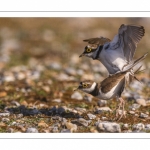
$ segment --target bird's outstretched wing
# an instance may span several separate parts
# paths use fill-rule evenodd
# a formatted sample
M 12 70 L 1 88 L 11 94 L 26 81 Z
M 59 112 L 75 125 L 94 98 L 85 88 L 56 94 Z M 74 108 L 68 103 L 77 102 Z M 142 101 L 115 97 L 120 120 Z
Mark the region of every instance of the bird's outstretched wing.
M 99 37 L 95 38 L 92 38 L 83 40 L 84 42 L 88 42 L 90 44 L 94 44 L 99 46 L 103 45 L 107 42 L 110 42 L 111 40 L 107 38 L 103 37 Z
M 140 41 L 143 36 L 144 36 L 145 30 L 143 26 L 133 25 L 126 25 L 122 24 L 119 29 L 118 31 L 119 37 L 122 41 L 123 39 L 122 43 L 123 41 L 123 48 L 122 46 L 124 54 L 124 55 L 126 59 L 126 60 L 130 62 L 133 58 L 135 51 L 137 47 L 137 45 Z

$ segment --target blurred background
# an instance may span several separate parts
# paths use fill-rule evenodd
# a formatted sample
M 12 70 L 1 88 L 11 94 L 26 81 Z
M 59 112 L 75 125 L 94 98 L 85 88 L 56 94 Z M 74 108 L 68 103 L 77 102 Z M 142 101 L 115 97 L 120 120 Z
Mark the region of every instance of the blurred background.
M 60 63 L 65 64 L 69 63 L 70 59 L 71 58 L 76 55 L 80 55 L 84 49 L 86 44 L 82 41 L 87 38 L 103 36 L 113 40 L 114 35 L 117 34 L 119 28 L 121 24 L 136 24 L 144 26 L 145 30 L 145 35 L 142 39 L 139 44 L 136 52 L 135 57 L 141 56 L 145 52 L 149 51 L 150 27 L 149 29 L 150 18 L 0 18 L 0 56 L 1 68 L 6 64 L 11 66 L 24 64 L 28 64 L 31 59 L 36 59 L 40 62 L 46 63 L 46 61 L 60 61 Z M 81 61 L 79 58 L 77 61 Z M 83 58 L 84 60 L 87 58 Z M 148 57 L 146 60 L 148 61 Z

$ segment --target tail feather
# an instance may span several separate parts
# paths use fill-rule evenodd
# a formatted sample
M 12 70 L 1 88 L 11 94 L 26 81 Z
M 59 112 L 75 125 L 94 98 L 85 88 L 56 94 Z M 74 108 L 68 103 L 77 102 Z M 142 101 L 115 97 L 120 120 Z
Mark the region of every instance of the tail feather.
M 125 78 L 126 76 L 126 85 L 130 85 L 128 84 L 131 83 L 133 80 L 134 79 L 140 82 L 141 83 L 139 79 L 134 75 L 137 74 L 142 71 L 144 70 L 140 70 L 142 66 L 142 65 L 135 70 L 133 70 L 133 67 L 139 63 L 146 58 L 146 57 L 148 53 L 147 53 L 145 54 L 139 58 L 134 61 L 133 63 L 128 66 L 127 65 L 127 69 L 126 67 L 123 72 L 128 72 L 130 73 L 126 74 Z
M 122 72 L 128 72 L 130 70 L 136 65 L 146 58 L 146 57 L 148 53 L 145 54 L 139 58 L 135 60 L 132 64 L 128 65 Z M 138 68 L 138 69 L 139 70 L 141 67 Z M 134 71 L 134 73 L 135 73 L 135 72 Z

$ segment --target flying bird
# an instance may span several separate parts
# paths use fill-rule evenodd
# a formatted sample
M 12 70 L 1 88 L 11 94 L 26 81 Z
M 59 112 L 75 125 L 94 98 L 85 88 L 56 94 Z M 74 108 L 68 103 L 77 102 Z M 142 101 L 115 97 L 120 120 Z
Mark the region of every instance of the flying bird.
M 112 41 L 109 39 L 104 37 L 85 39 L 87 40 L 83 40 L 84 42 L 88 42 L 89 45 L 86 46 L 83 53 L 78 57 L 86 56 L 89 57 L 93 59 L 99 60 L 106 68 L 108 70 L 109 74 L 114 74 L 120 71 L 126 70 L 128 67 L 128 65 L 130 65 L 134 64 L 133 59 L 137 45 L 140 41 L 144 35 L 145 31 L 144 27 L 143 26 L 133 25 L 126 25 L 122 24 L 119 29 L 118 32 L 117 36 L 116 34 Z

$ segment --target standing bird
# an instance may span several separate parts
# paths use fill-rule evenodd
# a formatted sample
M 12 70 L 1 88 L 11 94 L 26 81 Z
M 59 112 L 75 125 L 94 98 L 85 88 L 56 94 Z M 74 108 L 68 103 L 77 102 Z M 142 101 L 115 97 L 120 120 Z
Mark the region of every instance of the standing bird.
M 82 91 L 90 94 L 96 97 L 101 99 L 108 100 L 116 97 L 120 102 L 119 107 L 116 112 L 116 117 L 118 117 L 118 113 L 121 107 L 122 107 L 122 114 L 119 119 L 120 120 L 124 115 L 124 108 L 125 102 L 121 97 L 121 95 L 124 89 L 126 84 L 125 81 L 125 76 L 127 73 L 131 74 L 131 71 L 130 71 L 133 67 L 144 59 L 147 55 L 147 53 L 141 57 L 134 62 L 129 68 L 123 71 L 121 71 L 106 78 L 100 83 L 99 84 L 93 81 L 89 81 L 81 82 L 76 90 L 78 89 Z M 136 79 L 135 74 L 139 71 L 140 71 L 141 66 L 135 71 L 133 71 L 132 77 Z
M 128 67 L 129 64 L 130 66 L 135 63 L 133 62 L 132 62 L 135 52 L 137 45 L 143 36 L 144 36 L 145 30 L 143 26 L 131 25 L 126 25 L 122 24 L 119 29 L 117 34 L 112 41 L 110 39 L 102 37 L 98 38 L 92 38 L 84 40 L 82 40 L 91 44 L 85 47 L 84 51 L 79 57 L 85 56 L 98 60 L 105 66 L 109 73 L 110 74 L 114 74 L 120 71 L 126 70 Z

